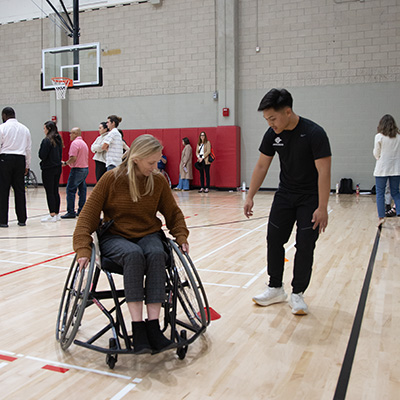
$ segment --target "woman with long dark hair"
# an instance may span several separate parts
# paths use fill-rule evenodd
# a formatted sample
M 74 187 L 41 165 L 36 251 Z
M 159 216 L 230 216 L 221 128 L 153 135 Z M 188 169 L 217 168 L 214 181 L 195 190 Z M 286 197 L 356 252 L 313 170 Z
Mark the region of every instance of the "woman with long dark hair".
M 399 191 L 400 179 L 400 137 L 399 130 L 394 119 L 391 115 L 387 114 L 380 119 L 376 132 L 373 154 L 377 161 L 375 167 L 374 172 L 376 187 L 376 201 L 379 221 L 378 226 L 382 225 L 385 220 L 385 188 L 388 179 L 389 181 L 391 195 L 395 203 L 397 216 L 400 216 L 400 195 Z
M 62 138 L 58 131 L 56 124 L 52 121 L 46 121 L 43 128 L 45 136 L 41 143 L 39 151 L 40 165 L 42 172 L 42 181 L 45 189 L 47 202 L 49 210 L 49 215 L 41 219 L 41 222 L 56 222 L 61 219 L 59 215 L 60 207 L 59 182 L 62 168 L 61 166 L 63 142 Z
M 208 139 L 206 134 L 204 131 L 200 133 L 198 143 L 196 149 L 196 155 L 197 159 L 196 168 L 199 170 L 200 174 L 201 187 L 199 191 L 200 192 L 208 193 L 210 185 L 210 167 L 211 163 L 209 161 L 209 156 L 211 152 L 211 144 Z M 206 184 L 204 181 L 204 174 L 206 178 Z

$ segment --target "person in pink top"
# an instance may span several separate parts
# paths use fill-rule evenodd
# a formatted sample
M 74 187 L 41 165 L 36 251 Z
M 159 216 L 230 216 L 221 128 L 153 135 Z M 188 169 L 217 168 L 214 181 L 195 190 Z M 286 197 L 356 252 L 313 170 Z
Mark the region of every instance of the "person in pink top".
M 71 168 L 66 188 L 67 209 L 67 213 L 60 217 L 63 219 L 76 218 L 82 209 L 86 201 L 86 193 L 87 191 L 86 178 L 88 174 L 88 155 L 89 151 L 88 147 L 81 137 L 81 129 L 75 126 L 70 133 L 71 145 L 69 151 L 69 160 L 61 162 L 63 167 L 70 166 Z M 78 205 L 78 211 L 75 213 L 75 200 L 77 189 L 79 198 Z

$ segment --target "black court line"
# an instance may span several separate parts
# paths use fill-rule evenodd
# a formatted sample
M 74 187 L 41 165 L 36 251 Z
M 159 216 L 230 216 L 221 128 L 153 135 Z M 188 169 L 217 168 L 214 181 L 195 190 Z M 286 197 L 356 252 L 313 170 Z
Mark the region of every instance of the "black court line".
M 371 254 L 361 293 L 349 340 L 336 388 L 333 400 L 341 400 L 345 399 L 350 377 L 352 367 L 356 350 L 365 308 L 367 298 L 372 274 L 381 234 L 381 225 L 377 231 L 373 248 Z

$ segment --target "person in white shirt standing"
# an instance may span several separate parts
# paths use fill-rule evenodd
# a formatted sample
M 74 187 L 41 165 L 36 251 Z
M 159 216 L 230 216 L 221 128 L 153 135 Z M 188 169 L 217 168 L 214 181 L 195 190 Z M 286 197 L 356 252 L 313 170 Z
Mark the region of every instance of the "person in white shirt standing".
M 123 149 L 123 142 L 121 134 L 117 128 L 119 124 L 122 120 L 122 118 L 115 115 L 110 115 L 107 120 L 107 126 L 110 131 L 105 138 L 102 145 L 102 150 L 106 152 L 106 167 L 107 171 L 108 171 L 120 165 L 122 161 Z
M 19 226 L 25 226 L 27 218 L 24 175 L 28 173 L 31 159 L 31 135 L 29 129 L 25 126 L 17 121 L 14 109 L 10 107 L 5 107 L 2 111 L 2 116 L 3 124 L 0 125 L 0 227 L 7 228 L 8 224 L 9 199 L 10 187 L 14 189 L 15 203 L 15 209 Z
M 378 226 L 380 227 L 385 221 L 385 189 L 388 180 L 389 182 L 391 195 L 395 202 L 397 215 L 400 216 L 400 194 L 399 190 L 400 180 L 400 135 L 399 130 L 394 119 L 391 115 L 387 114 L 380 119 L 377 129 L 377 133 L 375 136 L 373 154 L 376 159 L 376 163 L 374 172 L 376 187 L 376 199 L 378 215 Z

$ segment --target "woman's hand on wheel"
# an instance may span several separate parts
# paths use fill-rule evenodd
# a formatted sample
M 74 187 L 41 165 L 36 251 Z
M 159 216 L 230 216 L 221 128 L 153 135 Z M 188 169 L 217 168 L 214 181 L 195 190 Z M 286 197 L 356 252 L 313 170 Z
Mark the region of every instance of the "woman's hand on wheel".
M 80 271 L 88 266 L 90 259 L 86 257 L 82 257 L 77 260 L 77 263 L 78 261 Z
M 189 245 L 188 243 L 184 243 L 181 245 L 181 249 L 183 253 L 187 252 L 185 253 L 189 254 Z

